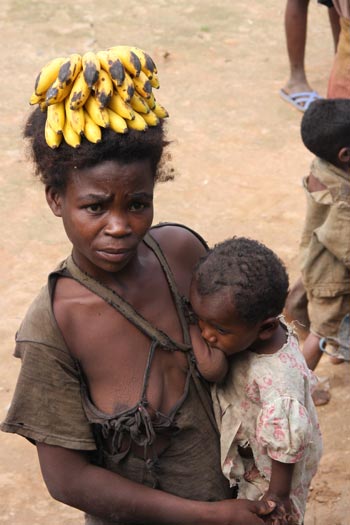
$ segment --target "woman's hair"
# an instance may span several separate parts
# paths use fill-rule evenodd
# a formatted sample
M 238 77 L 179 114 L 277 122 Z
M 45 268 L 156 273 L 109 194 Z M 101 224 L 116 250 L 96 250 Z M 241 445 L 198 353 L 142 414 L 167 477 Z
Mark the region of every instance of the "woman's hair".
M 69 174 L 74 169 L 81 169 L 93 166 L 107 160 L 114 160 L 126 164 L 141 160 L 150 160 L 155 181 L 165 181 L 173 178 L 172 169 L 164 165 L 162 156 L 164 148 L 170 144 L 165 138 L 163 120 L 156 126 L 149 126 L 146 131 L 129 130 L 126 134 L 117 133 L 109 129 L 102 129 L 102 141 L 94 145 L 82 136 L 81 145 L 77 148 L 73 148 L 62 141 L 58 149 L 53 149 L 48 146 L 45 139 L 45 130 L 46 114 L 39 107 L 30 114 L 24 127 L 23 136 L 29 143 L 29 156 L 34 161 L 35 173 L 45 185 L 54 187 L 64 192 Z
M 249 324 L 253 324 L 273 316 L 281 314 L 286 300 L 289 284 L 288 274 L 283 263 L 273 251 L 257 241 L 242 237 L 234 237 L 215 245 L 198 263 L 194 273 L 194 280 L 197 291 L 200 295 L 211 295 L 225 288 L 230 290 L 232 302 L 241 320 Z
M 303 116 L 301 124 L 301 136 L 304 144 L 307 149 L 317 156 L 335 165 L 339 165 L 338 155 L 341 148 L 350 146 L 350 99 L 320 99 L 313 102 L 306 111 Z

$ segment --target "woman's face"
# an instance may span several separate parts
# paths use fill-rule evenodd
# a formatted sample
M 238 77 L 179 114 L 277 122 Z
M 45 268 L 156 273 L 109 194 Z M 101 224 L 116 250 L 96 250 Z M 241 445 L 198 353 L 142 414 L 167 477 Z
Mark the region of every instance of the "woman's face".
M 139 244 L 150 227 L 153 219 L 153 202 L 154 180 L 149 161 L 139 161 L 125 165 L 111 159 L 89 168 L 71 171 L 64 193 L 59 193 L 52 188 L 46 188 L 47 200 L 54 214 L 61 217 L 68 237 L 73 245 L 73 256 L 75 261 L 82 270 L 94 276 L 100 275 L 101 271 L 110 272 L 117 272 L 124 268 L 137 254 Z

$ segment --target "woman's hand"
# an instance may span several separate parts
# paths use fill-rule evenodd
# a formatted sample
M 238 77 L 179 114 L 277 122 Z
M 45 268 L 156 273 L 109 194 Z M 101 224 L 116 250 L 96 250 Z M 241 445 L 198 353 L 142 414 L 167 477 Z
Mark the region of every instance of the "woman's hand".
M 210 520 L 211 523 L 230 525 L 263 525 L 267 522 L 262 518 L 269 515 L 275 508 L 275 503 L 267 500 L 253 501 L 242 499 L 234 499 L 230 500 L 225 500 L 214 504 L 215 506 L 216 519 L 214 521 Z

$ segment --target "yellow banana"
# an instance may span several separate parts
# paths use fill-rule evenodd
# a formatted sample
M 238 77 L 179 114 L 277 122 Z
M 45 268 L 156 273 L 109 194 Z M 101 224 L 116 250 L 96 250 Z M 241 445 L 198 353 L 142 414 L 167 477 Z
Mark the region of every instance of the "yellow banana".
M 153 75 L 157 74 L 157 69 L 155 64 L 150 55 L 141 49 L 136 47 L 131 47 L 131 50 L 137 55 L 139 59 L 141 64 L 141 68 L 148 78 L 150 79 L 154 76 Z
M 94 85 L 95 96 L 100 105 L 100 109 L 106 107 L 111 99 L 113 92 L 113 83 L 111 78 L 108 72 L 101 68 L 99 75 L 98 81 Z
M 145 98 L 149 98 L 152 92 L 152 89 L 151 82 L 148 78 L 143 71 L 141 71 L 139 76 L 134 78 L 133 81 L 135 89 L 139 94 Z
M 62 140 L 62 134 L 59 134 L 54 131 L 51 127 L 47 119 L 46 121 L 44 134 L 45 132 L 45 138 L 47 145 L 53 149 L 54 149 L 58 148 Z
M 125 70 L 125 78 L 121 86 L 116 86 L 117 91 L 124 101 L 129 102 L 135 91 L 134 83 L 133 80 L 127 72 Z
M 153 110 L 157 117 L 161 118 L 165 118 L 169 117 L 169 114 L 165 107 L 160 104 L 156 101 Z
M 111 60 L 118 58 L 121 62 L 127 71 L 132 77 L 136 77 L 140 74 L 141 68 L 141 63 L 139 58 L 136 53 L 132 50 L 130 46 L 115 46 L 108 49 L 108 54 Z
M 132 108 L 136 111 L 140 113 L 147 113 L 151 110 L 146 100 L 140 95 L 136 92 L 135 92 L 130 101 L 130 104 Z
M 35 91 L 36 95 L 41 96 L 44 94 L 57 77 L 61 66 L 66 58 L 63 57 L 53 59 L 49 62 L 42 68 L 37 77 L 35 83 Z
M 68 119 L 66 119 L 65 124 L 63 130 L 63 136 L 66 143 L 70 146 L 74 148 L 76 148 L 80 146 L 81 138 L 79 134 L 75 132 L 70 123 Z
M 146 114 L 142 114 L 143 119 L 145 120 L 148 126 L 155 126 L 159 124 L 159 117 L 151 110 L 150 112 Z
M 70 92 L 75 79 L 79 73 L 81 69 L 82 65 L 82 60 L 80 54 L 71 54 L 63 63 L 60 68 L 58 75 L 56 79 L 47 91 L 45 100 L 47 105 L 48 105 L 62 101 Z
M 45 100 L 45 104 L 47 107 L 50 105 L 63 101 L 70 93 L 72 88 L 72 84 L 67 85 L 63 87 L 60 86 L 60 84 L 57 79 L 56 79 L 49 89 L 47 90 Z
M 149 95 L 151 96 L 147 99 L 144 99 L 147 104 L 151 110 L 153 110 L 155 106 L 156 102 L 155 103 L 155 98 L 153 92 Z
M 72 110 L 70 106 L 69 99 L 68 97 L 65 102 L 65 106 L 66 118 L 69 122 L 70 125 L 75 132 L 79 135 L 83 133 L 85 125 L 84 114 L 83 108 L 81 107 L 77 109 Z
M 139 113 L 135 112 L 135 118 L 132 120 L 126 120 L 126 121 L 128 128 L 134 129 L 140 131 L 144 131 L 149 127 L 143 117 Z
M 83 73 L 85 81 L 90 89 L 97 81 L 99 77 L 100 67 L 100 62 L 96 54 L 92 51 L 88 51 L 83 55 L 82 60 L 82 65 Z
M 128 131 L 128 127 L 126 121 L 119 114 L 115 113 L 112 109 L 108 108 L 107 109 L 109 117 L 110 128 L 116 132 L 119 133 L 125 133 Z
M 97 55 L 100 61 L 102 68 L 109 73 L 115 86 L 116 87 L 122 85 L 125 79 L 125 70 L 123 65 L 119 58 L 114 56 L 110 56 L 107 51 L 101 51 L 97 53 Z
M 45 100 L 45 96 L 43 95 L 37 95 L 34 91 L 31 96 L 29 101 L 30 105 L 32 105 L 39 104 Z
M 66 117 L 65 112 L 64 102 L 60 102 L 50 105 L 47 109 L 47 120 L 50 126 L 55 133 L 62 133 L 65 122 Z
M 80 71 L 75 80 L 72 87 L 69 97 L 69 105 L 72 110 L 76 110 L 82 107 L 90 94 L 91 90 L 85 79 L 84 72 Z
M 122 117 L 131 120 L 134 118 L 134 113 L 133 109 L 130 104 L 130 103 L 125 102 L 118 93 L 113 93 L 113 94 L 109 103 L 108 107 L 118 114 Z
M 153 88 L 158 89 L 160 86 L 159 79 L 157 74 L 153 74 L 152 78 L 150 79 L 150 83 L 152 87 Z
M 72 84 L 75 79 L 81 70 L 82 66 L 82 57 L 76 53 L 72 53 L 68 58 L 61 66 L 58 75 L 58 79 L 60 83 L 63 87 L 67 85 Z
M 84 107 L 92 119 L 97 125 L 105 128 L 109 126 L 109 117 L 108 112 L 106 108 L 100 108 L 99 102 L 96 99 L 92 93 L 85 103 Z
M 96 143 L 101 141 L 102 139 L 102 135 L 101 128 L 93 121 L 88 113 L 82 107 L 84 114 L 84 122 L 85 120 L 84 134 L 87 140 L 93 143 Z
M 108 71 L 109 67 L 108 59 L 108 55 L 107 51 L 103 50 L 104 51 L 98 51 L 96 54 L 97 60 L 98 58 L 100 65 L 100 69 L 101 67 L 106 71 Z

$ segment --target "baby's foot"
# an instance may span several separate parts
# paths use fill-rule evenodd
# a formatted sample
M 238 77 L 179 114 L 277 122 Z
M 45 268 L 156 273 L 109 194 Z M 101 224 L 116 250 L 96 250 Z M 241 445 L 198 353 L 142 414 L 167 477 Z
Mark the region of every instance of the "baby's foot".
M 244 477 L 245 480 L 251 482 L 253 481 L 260 476 L 259 472 L 256 466 L 253 467 L 253 468 L 245 472 Z

